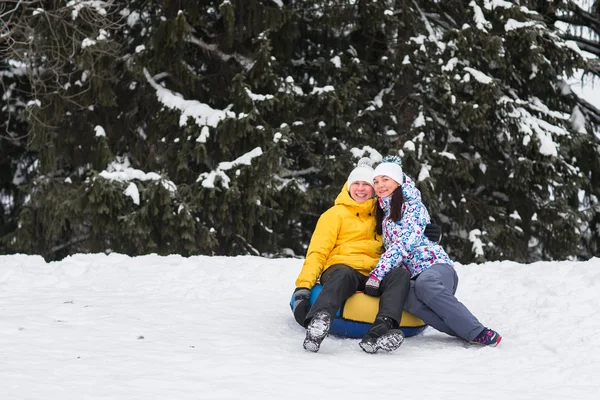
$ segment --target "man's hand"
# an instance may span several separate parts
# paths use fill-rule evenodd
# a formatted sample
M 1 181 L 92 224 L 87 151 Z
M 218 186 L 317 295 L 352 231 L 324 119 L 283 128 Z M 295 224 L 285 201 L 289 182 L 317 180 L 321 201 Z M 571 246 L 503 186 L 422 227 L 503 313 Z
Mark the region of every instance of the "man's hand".
M 296 288 L 293 295 L 294 303 L 292 311 L 293 311 L 294 317 L 297 322 L 305 328 L 305 320 L 308 313 L 310 309 L 310 296 L 311 292 L 308 288 L 300 287 L 301 288 Z

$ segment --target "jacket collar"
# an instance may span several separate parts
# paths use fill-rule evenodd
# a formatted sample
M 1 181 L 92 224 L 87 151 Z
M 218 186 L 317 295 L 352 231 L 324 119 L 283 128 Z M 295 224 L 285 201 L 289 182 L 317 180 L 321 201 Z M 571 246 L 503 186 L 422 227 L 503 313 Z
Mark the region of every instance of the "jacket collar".
M 337 197 L 334 204 L 337 205 L 343 205 L 349 208 L 354 212 L 363 215 L 367 215 L 374 212 L 375 198 L 372 198 L 361 203 L 357 202 L 350 196 L 347 183 L 346 182 Z
M 377 202 L 378 201 L 380 206 L 385 213 L 387 213 L 389 212 L 391 207 L 391 203 L 392 195 L 389 195 L 389 196 L 381 198 L 377 198 Z

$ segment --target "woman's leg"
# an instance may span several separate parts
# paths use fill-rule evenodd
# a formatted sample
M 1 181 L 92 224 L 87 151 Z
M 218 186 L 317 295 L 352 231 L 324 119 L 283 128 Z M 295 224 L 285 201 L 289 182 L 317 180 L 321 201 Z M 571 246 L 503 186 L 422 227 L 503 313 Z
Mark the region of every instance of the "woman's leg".
M 453 330 L 448 327 L 444 321 L 432 310 L 416 296 L 414 287 L 415 281 L 413 280 L 410 288 L 408 297 L 405 306 L 405 310 L 422 320 L 426 324 L 441 332 L 445 333 L 452 336 L 458 336 Z
M 436 329 L 454 336 L 460 337 L 468 341 L 472 341 L 484 328 L 474 315 L 454 296 L 458 282 L 458 277 L 455 271 L 451 266 L 444 264 L 436 264 L 423 271 L 414 282 L 414 288 L 411 284 L 406 306 L 408 311 Z

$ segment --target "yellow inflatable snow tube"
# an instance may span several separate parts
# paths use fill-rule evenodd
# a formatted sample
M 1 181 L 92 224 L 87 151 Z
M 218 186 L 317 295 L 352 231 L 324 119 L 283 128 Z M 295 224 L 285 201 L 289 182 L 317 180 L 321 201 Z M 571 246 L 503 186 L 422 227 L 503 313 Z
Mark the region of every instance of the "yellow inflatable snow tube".
M 362 338 L 366 333 L 374 321 L 379 309 L 379 297 L 368 296 L 361 292 L 356 292 L 342 306 L 337 312 L 330 329 L 330 333 L 340 336 L 355 338 Z M 409 313 L 404 310 L 400 324 L 400 328 L 406 337 L 414 336 L 424 331 L 427 326 L 422 320 Z M 322 289 L 322 285 L 318 284 L 313 287 L 311 294 L 311 305 L 314 303 Z M 293 309 L 293 295 L 290 305 Z

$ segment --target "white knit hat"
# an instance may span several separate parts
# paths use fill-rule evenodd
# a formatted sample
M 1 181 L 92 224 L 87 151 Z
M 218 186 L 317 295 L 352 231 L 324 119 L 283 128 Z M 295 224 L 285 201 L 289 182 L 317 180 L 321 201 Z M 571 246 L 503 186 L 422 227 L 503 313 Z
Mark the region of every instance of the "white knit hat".
M 373 172 L 372 163 L 371 159 L 367 157 L 363 157 L 358 161 L 357 166 L 350 174 L 347 181 L 349 187 L 355 182 L 360 181 L 364 181 L 373 186 Z
M 404 179 L 403 171 L 401 166 L 402 162 L 400 158 L 396 156 L 386 156 L 383 160 L 374 170 L 373 177 L 380 176 L 387 176 L 395 181 L 400 185 L 402 185 Z

